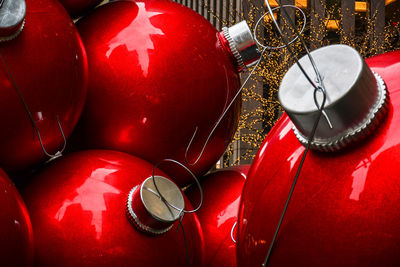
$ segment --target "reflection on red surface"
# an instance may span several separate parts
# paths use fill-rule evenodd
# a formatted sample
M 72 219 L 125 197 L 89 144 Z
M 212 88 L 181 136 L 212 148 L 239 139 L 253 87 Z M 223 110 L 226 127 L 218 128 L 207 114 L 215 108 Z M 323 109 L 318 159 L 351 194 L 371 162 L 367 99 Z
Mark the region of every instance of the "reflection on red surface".
M 304 150 L 305 149 L 301 146 L 293 152 L 288 158 L 288 162 L 290 163 L 290 168 L 293 168 L 298 159 L 301 155 Z
M 399 177 L 400 155 L 400 79 L 398 65 L 400 61 L 400 51 L 372 57 L 366 60 L 373 70 L 382 76 L 389 92 L 390 102 L 388 113 L 380 126 L 372 131 L 371 135 L 363 141 L 338 153 L 325 153 L 310 151 L 305 162 L 274 246 L 268 266 L 398 266 L 400 262 L 400 229 L 398 225 L 400 218 L 400 181 Z M 274 127 L 266 139 L 254 161 L 243 189 L 238 222 L 238 266 L 261 266 L 266 256 L 284 205 L 303 154 L 295 152 L 304 149 L 290 129 L 293 125 L 285 114 Z
M 0 257 L 2 266 L 33 266 L 34 249 L 33 234 L 32 227 L 28 212 L 22 199 L 13 183 L 2 169 L 0 169 Z
M 220 43 L 217 30 L 204 18 L 192 10 L 172 1 L 149 1 L 113 1 L 99 7 L 92 13 L 79 21 L 78 27 L 87 49 L 89 65 L 89 92 L 84 112 L 75 137 L 75 149 L 90 148 L 110 149 L 130 153 L 155 164 L 166 158 L 174 159 L 180 162 L 195 161 L 215 123 L 240 87 L 239 76 L 231 56 Z M 204 175 L 222 155 L 233 136 L 238 123 L 241 99 L 238 99 L 228 112 L 210 139 L 201 159 L 190 167 L 191 171 L 198 176 Z M 193 182 L 192 177 L 184 170 L 173 165 L 164 164 L 160 165 L 181 187 Z M 187 154 L 186 149 L 196 129 L 198 129 Z
M 279 140 L 281 140 L 287 136 L 285 135 L 289 134 L 287 133 L 292 130 L 292 125 L 290 124 L 288 124 L 280 131 L 279 136 Z
M 119 137 L 118 139 L 119 143 L 124 144 L 130 144 L 128 143 L 132 142 L 132 137 L 134 129 L 135 128 L 130 125 L 129 125 L 123 129 L 120 130 Z
M 109 49 L 106 53 L 107 58 L 110 58 L 110 56 L 115 49 L 120 47 L 125 46 L 128 52 L 136 51 L 138 56 L 138 64 L 140 65 L 143 72 L 143 76 L 147 77 L 150 58 L 148 54 L 150 50 L 154 50 L 154 45 L 152 39 L 152 35 L 164 35 L 162 29 L 154 26 L 150 21 L 152 17 L 164 13 L 160 12 L 152 12 L 146 9 L 147 13 L 139 12 L 137 17 L 133 19 L 130 25 L 122 30 L 112 39 L 108 42 Z M 145 9 L 145 3 L 137 3 L 140 9 Z M 136 40 L 141 40 L 140 45 L 137 45 Z M 140 31 L 136 30 L 140 27 Z
M 358 201 L 360 196 L 360 195 L 364 190 L 366 179 L 367 178 L 365 174 L 368 173 L 368 170 L 371 164 L 371 160 L 362 160 L 356 168 L 354 172 L 352 173 L 353 181 L 351 194 L 350 194 L 349 198 Z
M 221 211 L 217 217 L 217 227 L 219 227 L 226 222 L 234 217 L 234 221 L 236 221 L 236 217 L 238 212 L 238 208 L 240 199 L 240 194 L 238 197 L 223 210 Z
M 62 220 L 67 209 L 72 205 L 79 204 L 83 211 L 90 211 L 92 214 L 91 226 L 92 224 L 95 228 L 96 232 L 96 238 L 99 239 L 102 233 L 102 212 L 107 210 L 104 198 L 104 194 L 120 194 L 120 190 L 119 190 L 103 181 L 107 176 L 118 171 L 118 169 L 99 168 L 92 171 L 91 175 L 87 178 L 82 186 L 78 187 L 76 191 L 77 195 L 73 200 L 67 199 L 63 202 L 63 204 L 57 212 L 55 217 L 58 221 Z
M 144 234 L 137 229 L 128 219 L 126 213 L 126 204 L 128 195 L 131 189 L 140 184 L 153 173 L 153 165 L 136 157 L 126 154 L 113 151 L 99 150 L 92 150 L 70 154 L 58 159 L 36 176 L 23 192 L 31 218 L 35 239 L 35 266 L 186 266 L 186 251 L 184 238 L 181 230 L 177 231 L 178 223 L 174 224 L 172 229 L 163 235 L 155 236 Z M 184 216 L 182 223 L 186 232 L 187 247 L 192 266 L 201 266 L 203 261 L 204 241 L 200 225 L 196 215 L 192 213 Z M 185 208 L 189 210 L 193 208 L 185 198 Z M 155 175 L 166 175 L 157 169 Z
M 241 192 L 248 172 L 249 165 L 240 165 L 216 171 L 207 175 L 203 179 L 202 185 L 204 192 L 204 200 L 202 208 L 197 212 L 204 234 L 206 247 L 205 266 L 209 267 L 230 266 L 236 266 L 236 246 L 231 237 L 231 230 L 237 220 Z M 197 195 L 197 190 L 192 190 L 187 193 L 192 201 Z

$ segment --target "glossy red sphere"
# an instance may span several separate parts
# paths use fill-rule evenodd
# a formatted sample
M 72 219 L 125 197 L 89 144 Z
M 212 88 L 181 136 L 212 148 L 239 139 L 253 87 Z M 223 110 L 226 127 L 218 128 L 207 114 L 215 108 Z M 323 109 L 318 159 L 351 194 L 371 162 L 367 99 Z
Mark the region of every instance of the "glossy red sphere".
M 102 0 L 59 0 L 64 7 L 71 16 L 72 17 L 78 17 L 82 15 L 102 2 Z
M 83 146 L 94 148 L 105 148 L 131 153 L 156 164 L 162 159 L 171 158 L 187 165 L 193 172 L 199 176 L 207 172 L 223 153 L 235 131 L 239 116 L 241 102 L 237 101 L 210 140 L 201 159 L 194 165 L 186 164 L 185 152 L 193 136 L 194 140 L 187 154 L 188 162 L 193 163 L 199 155 L 209 133 L 239 87 L 239 77 L 230 55 L 221 45 L 217 35 L 217 30 L 199 14 L 179 4 L 169 1 L 117 1 L 102 6 L 89 16 L 80 21 L 78 27 L 88 52 L 89 70 L 90 76 L 88 98 L 77 138 Z M 189 176 L 179 168 L 166 169 L 170 166 L 160 165 L 178 184 L 183 185 L 193 182 Z
M 241 193 L 249 167 L 249 165 L 241 165 L 216 171 L 205 176 L 202 180 L 202 186 L 204 193 L 204 201 L 201 209 L 197 213 L 204 235 L 205 245 L 206 249 L 205 254 L 205 266 L 236 266 L 236 245 L 231 237 L 231 232 L 234 225 L 237 221 Z M 193 188 L 188 193 L 188 197 L 192 200 L 198 198 L 197 189 Z M 234 238 L 236 238 L 236 229 L 234 232 Z
M 6 72 L 6 65 L 0 59 L 0 122 L 1 126 L 0 137 L 0 166 L 9 171 L 19 170 L 46 159 L 33 125 L 12 81 L 14 79 L 40 131 L 44 146 L 49 153 L 54 154 L 63 147 L 64 141 L 57 120 L 58 115 L 64 134 L 68 137 L 76 124 L 83 109 L 87 90 L 87 62 L 85 50 L 77 30 L 71 19 L 58 1 L 54 0 L 26 0 L 27 9 L 24 28 L 21 33 L 13 40 L 0 43 L 0 52 L 8 66 L 12 77 Z
M 187 261 L 182 230 L 177 231 L 177 223 L 165 234 L 154 236 L 140 232 L 129 220 L 126 213 L 126 204 L 130 190 L 152 175 L 153 165 L 133 156 L 119 152 L 100 150 L 93 150 L 70 154 L 56 161 L 36 177 L 23 191 L 23 196 L 27 204 L 31 217 L 35 238 L 35 262 L 37 266 L 186 266 Z M 187 241 L 189 254 L 192 266 L 200 266 L 202 262 L 204 246 L 204 240 L 200 225 L 196 215 L 192 213 L 184 216 L 183 223 Z M 185 209 L 192 209 L 187 199 Z M 163 174 L 156 170 L 156 174 Z
M 390 96 L 390 107 L 386 118 L 374 133 L 362 142 L 338 153 L 321 153 L 310 151 L 306 159 L 269 260 L 269 266 L 395 266 L 400 264 L 400 230 L 398 226 L 400 221 L 400 181 L 399 176 L 400 154 L 400 52 L 394 52 L 367 59 L 368 65 L 384 79 Z M 267 254 L 268 249 L 301 159 L 304 149 L 293 133 L 292 124 L 285 114 L 273 129 L 264 142 L 249 172 L 244 188 L 240 206 L 239 223 L 238 260 L 239 266 L 261 266 Z
M 30 219 L 25 205 L 19 193 L 5 172 L 0 169 L 0 249 L 1 265 L 6 266 L 33 266 L 34 247 L 33 240 L 33 233 Z

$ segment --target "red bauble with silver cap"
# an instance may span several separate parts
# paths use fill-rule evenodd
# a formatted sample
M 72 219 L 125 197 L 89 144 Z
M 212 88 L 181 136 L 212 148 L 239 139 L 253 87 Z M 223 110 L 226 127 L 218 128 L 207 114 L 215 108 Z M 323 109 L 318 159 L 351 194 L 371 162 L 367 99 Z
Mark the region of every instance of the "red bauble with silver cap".
M 30 212 L 35 238 L 35 263 L 39 266 L 75 266 L 79 265 L 90 266 L 186 266 L 188 258 L 192 266 L 202 266 L 204 251 L 204 239 L 197 216 L 192 212 L 183 216 L 181 229 L 177 230 L 182 209 L 192 210 L 190 203 L 177 186 L 161 171 L 155 169 L 153 182 L 153 165 L 136 157 L 124 153 L 104 150 L 93 150 L 74 153 L 56 160 L 23 189 L 23 196 Z
M 241 165 L 215 171 L 202 178 L 202 186 L 204 193 L 204 201 L 201 209 L 196 213 L 199 219 L 204 235 L 206 249 L 205 254 L 205 266 L 236 266 L 236 245 L 234 240 L 236 237 L 236 224 L 238 215 L 240 198 L 243 186 L 245 182 L 246 176 L 250 166 L 248 165 Z M 196 188 L 186 193 L 190 199 L 194 200 L 198 194 Z
M 211 138 L 207 141 L 208 136 L 240 87 L 238 70 L 253 62 L 260 57 L 247 25 L 235 31 L 227 31 L 230 37 L 220 36 L 215 28 L 199 14 L 179 4 L 169 1 L 117 1 L 103 5 L 90 15 L 79 22 L 78 27 L 88 52 L 90 78 L 88 100 L 76 139 L 80 140 L 81 145 L 93 148 L 104 148 L 128 152 L 141 157 L 155 164 L 163 159 L 170 158 L 186 164 L 198 176 L 207 172 L 223 153 L 233 136 L 238 122 L 241 103 L 239 98 L 231 107 Z M 191 178 L 179 169 L 161 166 L 179 185 L 185 185 L 191 182 Z M 242 35 L 244 42 L 251 42 L 247 47 L 241 47 L 236 35 Z M 231 49 L 235 49 L 235 55 L 243 60 L 238 62 Z
M 47 158 L 41 146 L 40 137 L 44 148 L 49 154 L 53 154 L 62 149 L 64 142 L 63 134 L 68 137 L 76 124 L 83 108 L 87 87 L 87 62 L 85 50 L 75 26 L 61 5 L 56 0 L 27 0 L 26 5 L 24 0 L 1 0 L 0 15 L 0 78 L 1 89 L 0 96 L 1 102 L 0 123 L 2 127 L 0 134 L 0 165 L 8 171 L 20 170 Z M 41 133 L 39 137 L 35 128 Z
M 34 248 L 32 227 L 26 207 L 19 193 L 5 172 L 0 169 L 0 245 L 1 247 L 0 252 L 1 264 L 4 266 L 33 266 Z
M 342 266 L 346 265 L 369 266 L 400 265 L 400 233 L 398 223 L 400 219 L 400 182 L 398 172 L 400 161 L 400 78 L 398 71 L 400 52 L 394 52 L 367 59 L 367 65 L 356 51 L 347 46 L 337 45 L 315 50 L 311 53 L 320 72 L 326 89 L 327 98 L 325 108 L 326 116 L 321 117 L 309 152 L 306 158 L 266 266 Z M 298 72 L 297 66 L 293 66 L 283 79 L 279 94 L 281 102 L 287 112 L 274 127 L 264 142 L 249 172 L 243 192 L 240 206 L 237 253 L 239 266 L 261 266 L 265 259 L 304 151 L 303 139 L 308 137 L 318 111 L 313 100 L 313 89 Z M 307 73 L 314 73 L 307 58 L 301 60 Z

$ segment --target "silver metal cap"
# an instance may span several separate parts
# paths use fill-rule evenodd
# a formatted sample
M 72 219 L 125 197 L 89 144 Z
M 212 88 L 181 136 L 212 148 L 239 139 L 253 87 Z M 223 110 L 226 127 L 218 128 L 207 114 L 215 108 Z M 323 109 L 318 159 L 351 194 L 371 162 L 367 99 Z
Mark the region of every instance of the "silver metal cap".
M 156 184 L 160 192 L 167 202 L 171 204 L 181 210 L 180 211 L 167 205 L 164 201 L 162 201 L 154 185 L 152 177 L 147 178 L 142 184 L 140 191 L 140 195 L 144 205 L 149 214 L 159 221 L 171 223 L 179 219 L 182 209 L 183 211 L 185 205 L 183 196 L 180 190 L 176 184 L 169 179 L 161 176 L 155 176 Z
M 228 42 L 231 51 L 236 60 L 239 67 L 239 71 L 242 71 L 253 65 L 260 58 L 261 54 L 256 44 L 251 31 L 246 21 L 242 21 L 228 28 L 224 27 L 223 30 L 222 28 L 224 36 Z
M 142 184 L 134 186 L 129 193 L 126 204 L 126 214 L 128 218 L 137 229 L 145 233 L 157 235 L 163 234 L 169 231 L 173 226 L 175 221 L 177 221 L 183 211 L 185 205 L 183 195 L 182 193 L 176 184 L 167 178 L 160 176 L 154 176 L 159 193 L 158 192 L 154 185 L 153 177 L 147 178 Z
M 326 90 L 326 102 L 324 110 L 328 119 L 322 116 L 317 127 L 311 148 L 323 151 L 335 151 L 363 138 L 375 128 L 387 110 L 387 94 L 384 82 L 380 76 L 371 72 L 368 66 L 356 50 L 346 45 L 331 45 L 314 50 L 311 54 L 320 73 Z M 283 107 L 294 124 L 294 131 L 297 137 L 304 145 L 308 142 L 308 138 L 319 112 L 313 97 L 314 89 L 295 63 L 284 76 L 278 94 L 279 99 Z M 317 83 L 316 76 L 308 57 L 304 56 L 300 59 L 300 63 L 311 78 Z M 322 93 L 318 95 L 320 103 L 322 103 Z
M 0 41 L 5 41 L 13 39 L 22 31 L 24 25 L 24 21 L 26 13 L 26 5 L 25 0 L 0 0 Z

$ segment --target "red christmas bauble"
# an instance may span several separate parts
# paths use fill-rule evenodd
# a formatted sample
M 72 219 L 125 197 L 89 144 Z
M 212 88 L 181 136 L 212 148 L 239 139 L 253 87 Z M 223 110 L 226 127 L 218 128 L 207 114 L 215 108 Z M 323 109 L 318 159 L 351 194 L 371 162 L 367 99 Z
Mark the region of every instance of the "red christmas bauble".
M 372 70 L 383 78 L 390 96 L 390 103 L 386 117 L 372 135 L 358 144 L 336 153 L 325 153 L 310 151 L 306 158 L 269 260 L 268 266 L 319 266 L 323 265 L 336 266 L 352 265 L 361 266 L 391 266 L 400 264 L 400 231 L 398 225 L 400 218 L 400 210 L 398 206 L 400 199 L 398 167 L 400 163 L 400 97 L 399 93 L 400 85 L 399 67 L 400 63 L 400 51 L 377 56 L 366 60 Z M 243 191 L 240 207 L 239 221 L 238 260 L 239 266 L 261 266 L 264 261 L 304 150 L 291 129 L 293 124 L 285 114 L 275 126 L 264 142 L 250 170 Z
M 31 217 L 35 238 L 35 261 L 38 266 L 96 266 L 100 265 L 109 266 L 185 266 L 187 261 L 184 237 L 181 228 L 177 232 L 178 222 L 172 223 L 172 229 L 163 234 L 153 235 L 148 232 L 142 233 L 147 225 L 152 228 L 162 226 L 163 222 L 154 219 L 150 216 L 146 216 L 143 206 L 139 207 L 135 201 L 142 199 L 146 199 L 145 195 L 131 194 L 147 178 L 152 176 L 153 170 L 153 165 L 133 156 L 119 152 L 100 150 L 92 150 L 70 154 L 56 161 L 36 177 L 23 191 L 23 196 L 26 201 Z M 184 216 L 182 223 L 186 234 L 188 253 L 192 266 L 200 266 L 203 260 L 204 240 L 199 222 L 194 212 Z M 186 209 L 191 209 L 189 202 L 185 197 Z M 154 190 L 148 194 L 153 197 L 157 194 Z M 130 208 L 138 218 L 131 217 Z M 156 169 L 155 175 L 165 175 Z
M 0 93 L 0 122 L 2 126 L 0 133 L 0 165 L 7 171 L 19 170 L 45 159 L 46 157 L 41 147 L 38 136 L 22 100 L 18 93 L 18 88 L 27 107 L 40 132 L 44 147 L 48 153 L 54 154 L 63 147 L 64 140 L 58 124 L 58 120 L 65 136 L 69 136 L 77 122 L 84 106 L 87 89 L 87 62 L 85 50 L 77 30 L 67 13 L 58 1 L 52 0 L 27 0 L 26 6 L 24 0 L 5 1 L 0 12 L 0 17 L 4 16 L 20 18 L 13 23 L 17 26 L 6 36 L 4 30 L 0 32 L 1 38 L 5 40 L 0 43 L 0 52 L 4 60 L 0 59 L 0 83 L 2 89 Z M 1 31 L 6 28 L 1 21 L 0 26 Z
M 74 18 L 82 15 L 89 10 L 102 2 L 102 0 L 59 0 L 61 3 L 65 8 L 70 15 Z
M 205 254 L 205 266 L 236 266 L 236 246 L 231 235 L 232 229 L 237 221 L 241 193 L 249 167 L 249 165 L 241 165 L 216 171 L 205 176 L 202 180 L 202 186 L 204 194 L 204 199 L 202 207 L 197 213 L 204 235 L 206 249 Z M 191 190 L 187 193 L 190 199 L 195 199 L 197 196 L 197 190 Z M 233 238 L 236 238 L 235 229 L 233 232 Z
M 83 146 L 116 150 L 131 153 L 156 164 L 162 159 L 171 158 L 187 165 L 198 176 L 208 171 L 223 153 L 234 133 L 238 122 L 241 100 L 235 102 L 210 140 L 200 160 L 193 165 L 187 163 L 194 163 L 199 155 L 208 135 L 239 88 L 239 76 L 231 55 L 221 44 L 216 29 L 200 15 L 186 7 L 171 1 L 116 1 L 99 7 L 96 11 L 79 22 L 78 27 L 88 52 L 89 69 L 90 75 L 88 99 L 77 136 Z M 191 178 L 179 169 L 170 170 L 168 165 L 161 166 L 178 184 L 183 185 L 192 182 Z M 184 156 L 188 147 L 187 158 Z M 193 144 L 189 146 L 194 135 Z
M 5 172 L 0 169 L 0 247 L 1 245 L 0 254 L 2 265 L 7 266 L 33 266 L 34 247 L 33 242 L 33 234 L 31 222 L 25 205 L 19 193 Z

